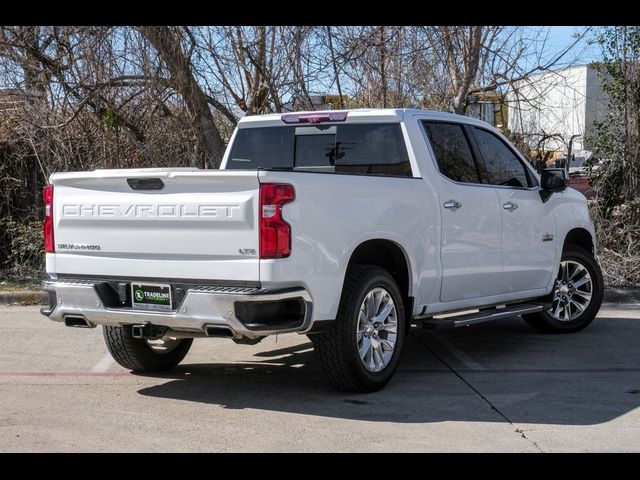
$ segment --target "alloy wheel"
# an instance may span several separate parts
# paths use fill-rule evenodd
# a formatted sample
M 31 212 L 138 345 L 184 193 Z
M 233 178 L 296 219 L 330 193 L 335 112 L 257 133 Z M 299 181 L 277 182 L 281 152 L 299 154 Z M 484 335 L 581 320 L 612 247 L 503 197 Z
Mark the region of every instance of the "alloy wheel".
M 360 307 L 356 334 L 359 357 L 365 368 L 374 373 L 382 371 L 390 362 L 393 356 L 397 335 L 397 313 L 394 301 L 389 292 L 381 287 L 375 287 L 365 297 Z
M 593 282 L 590 274 L 586 267 L 578 261 L 572 260 L 561 261 L 560 268 L 554 289 L 553 295 L 552 306 L 547 312 L 554 318 L 560 321 L 573 321 L 580 317 L 589 306 L 591 302 L 591 298 L 593 294 Z

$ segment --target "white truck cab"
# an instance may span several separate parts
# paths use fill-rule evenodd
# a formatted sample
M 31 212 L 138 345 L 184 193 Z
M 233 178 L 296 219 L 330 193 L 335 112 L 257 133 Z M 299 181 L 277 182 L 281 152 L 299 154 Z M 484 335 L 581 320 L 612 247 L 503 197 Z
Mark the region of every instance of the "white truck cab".
M 500 131 L 477 119 L 445 113 L 397 108 L 262 115 L 242 118 L 233 134 L 219 170 L 179 169 L 127 169 L 53 174 L 46 189 L 45 243 L 50 305 L 41 312 L 51 319 L 76 327 L 103 326 L 108 349 L 122 366 L 139 371 L 158 371 L 174 367 L 183 359 L 195 337 L 228 337 L 239 343 L 253 343 L 275 333 L 297 332 L 311 337 L 329 380 L 341 390 L 370 391 L 384 387 L 397 367 L 405 337 L 412 323 L 431 328 L 447 328 L 518 315 L 541 331 L 576 331 L 588 325 L 598 312 L 603 294 L 602 276 L 595 258 L 595 234 L 584 195 L 567 187 L 563 169 L 546 169 L 540 177 Z

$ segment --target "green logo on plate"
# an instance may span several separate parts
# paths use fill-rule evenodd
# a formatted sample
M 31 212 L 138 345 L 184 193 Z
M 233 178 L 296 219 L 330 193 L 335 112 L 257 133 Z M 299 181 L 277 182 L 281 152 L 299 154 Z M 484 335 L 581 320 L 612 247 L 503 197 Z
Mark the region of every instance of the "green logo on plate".
M 140 302 L 141 301 L 144 299 L 144 295 L 143 291 L 138 289 L 137 291 L 136 289 L 134 293 L 136 301 Z

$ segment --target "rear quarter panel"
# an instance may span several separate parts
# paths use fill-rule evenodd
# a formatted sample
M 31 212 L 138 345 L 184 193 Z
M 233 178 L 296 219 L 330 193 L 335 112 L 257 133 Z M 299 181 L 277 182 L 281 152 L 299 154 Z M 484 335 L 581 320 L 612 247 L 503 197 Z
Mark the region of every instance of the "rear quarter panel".
M 352 253 L 363 242 L 373 239 L 385 239 L 397 243 L 404 252 L 410 271 L 410 295 L 416 295 L 415 288 L 438 289 L 436 280 L 439 273 L 439 225 L 436 195 L 421 178 L 408 178 L 322 173 L 259 171 L 260 183 L 280 182 L 293 184 L 296 190 L 296 200 L 283 207 L 283 217 L 292 226 L 292 254 L 286 259 L 260 260 L 260 281 L 265 287 L 300 283 L 308 289 L 314 301 L 314 320 L 328 320 L 336 317 L 347 266 Z

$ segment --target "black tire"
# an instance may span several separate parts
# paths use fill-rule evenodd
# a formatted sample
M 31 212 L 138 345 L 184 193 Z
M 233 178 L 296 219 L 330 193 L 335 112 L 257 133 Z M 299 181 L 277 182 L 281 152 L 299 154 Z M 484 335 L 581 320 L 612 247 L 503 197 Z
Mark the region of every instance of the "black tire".
M 523 315 L 523 319 L 531 326 L 537 330 L 544 333 L 569 333 L 578 331 L 587 327 L 595 318 L 600 308 L 603 299 L 604 289 L 604 285 L 601 270 L 596 260 L 592 254 L 583 248 L 570 244 L 565 247 L 562 256 L 562 261 L 570 260 L 578 262 L 586 268 L 592 280 L 592 294 L 590 303 L 583 313 L 574 320 L 566 321 L 559 320 L 553 317 L 547 310 L 540 312 L 531 314 Z
M 110 326 L 103 326 L 103 334 L 108 350 L 116 362 L 125 368 L 139 373 L 152 372 L 158 372 L 170 370 L 179 364 L 187 354 L 193 342 L 192 338 L 180 339 L 178 344 L 171 351 L 160 353 L 156 351 L 143 339 L 133 338 L 131 326 L 116 327 Z
M 401 293 L 393 277 L 385 270 L 377 266 L 367 265 L 355 265 L 347 273 L 336 320 L 325 330 L 313 336 L 314 348 L 321 362 L 326 377 L 339 390 L 365 393 L 379 390 L 386 385 L 393 375 L 400 360 L 405 334 L 405 312 Z M 396 308 L 397 327 L 396 340 L 392 356 L 388 364 L 380 372 L 372 372 L 366 369 L 361 360 L 358 351 L 358 341 L 356 337 L 360 307 L 367 294 L 376 287 L 382 287 L 389 293 Z

